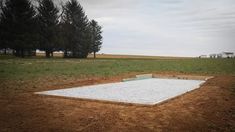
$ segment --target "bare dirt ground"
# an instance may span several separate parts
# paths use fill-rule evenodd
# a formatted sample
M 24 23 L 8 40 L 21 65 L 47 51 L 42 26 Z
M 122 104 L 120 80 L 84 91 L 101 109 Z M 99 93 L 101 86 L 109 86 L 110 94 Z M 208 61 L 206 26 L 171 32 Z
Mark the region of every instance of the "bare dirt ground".
M 95 84 L 99 83 L 116 82 L 127 76 L 120 76 L 122 77 L 108 78 L 93 78 L 81 80 L 82 79 L 67 79 L 62 77 L 58 78 L 55 77 L 39 79 L 34 79 L 26 81 L 1 80 L 0 87 L 0 131 L 58 131 L 127 131 L 198 131 L 235 131 L 235 93 L 233 88 L 235 83 L 235 77 L 229 76 L 218 76 L 209 80 L 199 89 L 191 92 L 159 105 L 151 106 L 141 106 L 111 103 L 107 103 L 92 101 L 86 101 L 77 99 L 61 98 L 46 96 L 41 96 L 33 94 L 33 92 L 47 90 L 65 88 L 76 86 Z

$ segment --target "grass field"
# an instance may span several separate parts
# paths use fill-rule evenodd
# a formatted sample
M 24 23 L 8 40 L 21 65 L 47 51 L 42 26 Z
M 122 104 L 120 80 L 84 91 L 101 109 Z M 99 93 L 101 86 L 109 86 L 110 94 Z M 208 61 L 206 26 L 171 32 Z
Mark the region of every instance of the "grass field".
M 43 57 L 29 58 L 16 58 L 12 56 L 0 56 L 0 131 L 98 131 L 140 131 L 144 132 L 149 131 L 178 131 L 182 132 L 187 131 L 235 131 L 235 59 L 209 59 L 187 58 L 165 57 L 154 57 L 136 56 L 116 55 L 112 57 L 111 55 L 102 55 L 95 59 L 65 59 L 58 57 L 47 59 Z M 141 73 L 153 73 L 163 75 L 205 76 L 214 75 L 214 78 L 210 79 L 198 89 L 171 100 L 162 104 L 156 105 L 149 107 L 145 106 L 127 105 L 75 99 L 51 97 L 52 96 L 43 96 L 35 95 L 34 92 L 74 87 L 104 83 L 117 82 L 121 81 L 121 79 Z
M 189 74 L 217 75 L 235 75 L 235 59 L 206 59 L 188 58 L 162 59 L 154 59 L 132 58 L 119 58 L 101 59 L 103 58 L 95 59 L 67 59 L 57 58 L 53 59 L 37 58 L 29 58 L 25 59 L 17 58 L 5 57 L 1 57 L 0 64 L 0 78 L 15 79 L 23 79 L 46 76 L 65 76 L 69 77 L 73 76 L 78 77 L 88 77 L 93 76 L 97 77 L 108 76 L 113 76 L 130 73 L 154 73 L 171 72 Z

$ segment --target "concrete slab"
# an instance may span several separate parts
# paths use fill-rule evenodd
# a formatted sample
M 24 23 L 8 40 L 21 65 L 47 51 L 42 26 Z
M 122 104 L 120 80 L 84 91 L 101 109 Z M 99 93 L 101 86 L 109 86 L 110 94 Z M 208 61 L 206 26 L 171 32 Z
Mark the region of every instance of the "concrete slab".
M 54 96 L 71 97 L 75 98 L 88 99 L 106 101 L 110 101 L 127 103 L 131 103 L 147 105 L 154 105 L 185 93 L 200 87 L 200 85 L 204 83 L 206 81 L 202 80 L 190 80 L 170 79 L 151 78 L 149 79 L 139 80 L 123 82 L 104 84 L 88 86 L 79 87 L 67 89 L 55 90 L 50 91 L 38 92 L 35 94 L 52 95 Z

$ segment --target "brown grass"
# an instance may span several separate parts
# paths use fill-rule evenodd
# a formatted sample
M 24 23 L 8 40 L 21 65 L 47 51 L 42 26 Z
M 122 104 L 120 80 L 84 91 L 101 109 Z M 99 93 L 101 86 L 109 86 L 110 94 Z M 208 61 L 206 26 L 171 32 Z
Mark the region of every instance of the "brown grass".
M 153 56 L 137 55 L 126 55 L 110 54 L 98 54 L 97 53 L 96 58 L 105 59 L 180 59 L 193 58 L 191 57 L 181 57 L 165 56 Z M 56 57 L 63 57 L 63 54 L 61 53 L 54 53 L 53 56 Z M 37 53 L 36 56 L 43 57 L 46 55 L 43 53 Z M 89 54 L 88 57 L 88 58 L 92 58 L 94 57 L 93 54 Z

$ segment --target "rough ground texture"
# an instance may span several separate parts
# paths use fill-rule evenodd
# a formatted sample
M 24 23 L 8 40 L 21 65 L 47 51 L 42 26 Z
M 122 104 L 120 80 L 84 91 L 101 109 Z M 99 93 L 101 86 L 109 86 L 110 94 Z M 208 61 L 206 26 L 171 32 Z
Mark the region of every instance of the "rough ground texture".
M 128 105 L 99 102 L 62 98 L 34 95 L 33 92 L 61 88 L 79 86 L 99 83 L 114 82 L 121 80 L 121 77 L 109 78 L 91 78 L 86 80 L 58 78 L 47 78 L 24 81 L 1 80 L 0 87 L 0 131 L 73 131 L 154 131 L 216 131 L 235 131 L 235 77 L 229 76 L 219 76 L 208 80 L 201 88 L 161 104 L 153 106 L 146 106 Z

